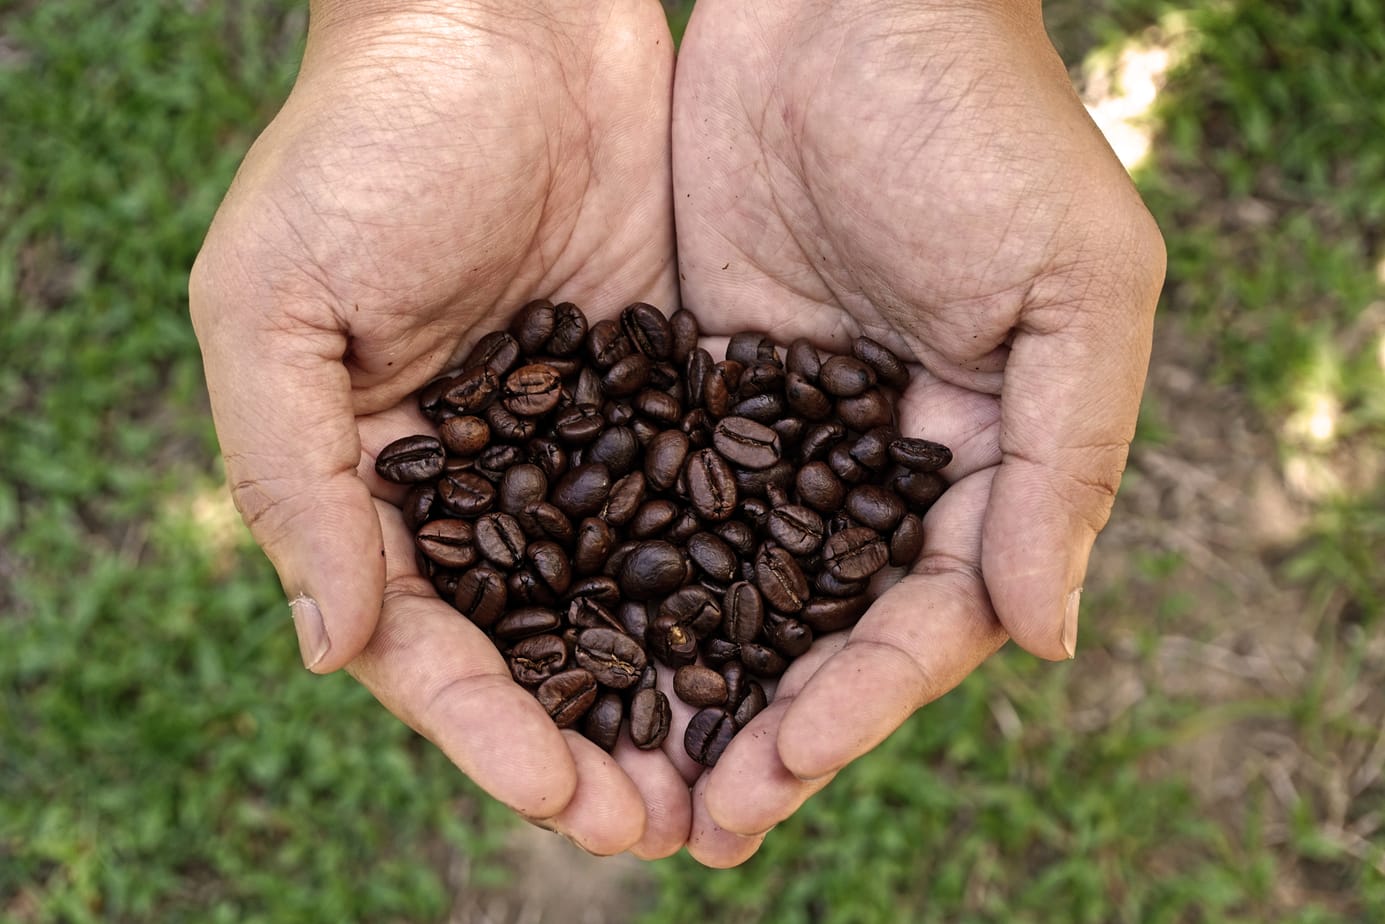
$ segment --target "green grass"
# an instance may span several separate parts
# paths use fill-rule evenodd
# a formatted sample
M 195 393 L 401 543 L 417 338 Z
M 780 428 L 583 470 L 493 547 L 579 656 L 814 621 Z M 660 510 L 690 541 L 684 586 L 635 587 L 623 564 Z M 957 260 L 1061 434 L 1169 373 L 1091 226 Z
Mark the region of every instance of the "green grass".
M 442 921 L 451 903 L 442 857 L 464 854 L 484 881 L 497 880 L 504 815 L 345 676 L 314 678 L 301 671 L 277 582 L 240 527 L 228 525 L 197 352 L 186 316 L 186 274 L 208 221 L 245 149 L 289 88 L 301 49 L 303 9 L 285 0 L 196 5 L 160 0 L 53 0 L 0 6 L 0 508 L 0 922 Z M 1239 393 L 1286 463 L 1305 459 L 1340 473 L 1338 487 L 1307 499 L 1307 527 L 1268 562 L 1277 584 L 1306 608 L 1314 651 L 1300 682 L 1208 701 L 1167 682 L 1160 667 L 1170 639 L 1221 640 L 1223 588 L 1194 596 L 1195 563 L 1168 548 L 1130 550 L 1127 581 L 1092 591 L 1079 662 L 1056 668 L 1007 651 L 843 776 L 771 836 L 760 856 L 736 871 L 711 874 L 681 857 L 652 866 L 656 896 L 644 920 L 808 922 L 1355 922 L 1385 918 L 1385 840 L 1368 822 L 1385 812 L 1385 783 L 1366 782 L 1341 806 L 1338 769 L 1364 763 L 1380 735 L 1385 669 L 1372 643 L 1385 611 L 1385 485 L 1371 463 L 1385 454 L 1385 375 L 1380 358 L 1385 240 L 1385 13 L 1371 0 L 1286 3 L 1052 0 L 1050 22 L 1070 62 L 1114 53 L 1151 27 L 1180 31 L 1188 46 L 1152 114 L 1156 146 L 1137 178 L 1170 241 L 1170 278 L 1161 321 L 1203 347 L 1205 379 Z M 1299 751 L 1288 795 L 1272 773 L 1248 766 L 1243 794 L 1209 805 L 1188 773 L 1188 753 L 1260 734 L 1276 734 Z M 1152 401 L 1140 420 L 1142 445 L 1173 446 L 1180 407 Z M 1330 436 L 1311 440 L 1290 423 L 1322 399 L 1336 409 Z M 1364 832 L 1354 843 L 1337 834 L 1337 819 Z

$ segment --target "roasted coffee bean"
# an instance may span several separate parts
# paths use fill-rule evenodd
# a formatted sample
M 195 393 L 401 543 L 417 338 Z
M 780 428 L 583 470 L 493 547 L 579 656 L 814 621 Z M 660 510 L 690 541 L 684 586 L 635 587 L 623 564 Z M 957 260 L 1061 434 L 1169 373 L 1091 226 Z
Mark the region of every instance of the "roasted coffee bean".
M 678 621 L 676 617 L 670 614 L 664 614 L 656 617 L 650 621 L 645 636 L 646 645 L 658 660 L 668 666 L 675 667 L 693 663 L 698 655 L 697 639 L 693 632 Z
M 500 510 L 513 516 L 517 514 L 529 505 L 543 500 L 548 490 L 548 480 L 542 469 L 533 464 L 523 463 L 513 465 L 504 471 L 498 489 L 498 505 Z
M 666 499 L 659 498 L 644 501 L 629 522 L 627 529 L 631 536 L 638 539 L 651 539 L 657 537 L 667 529 L 678 515 L 679 511 L 675 503 Z
M 642 353 L 634 353 L 621 359 L 606 372 L 602 379 L 602 385 L 606 393 L 612 397 L 620 398 L 634 396 L 648 384 L 651 375 L 652 363 L 648 356 Z
M 611 551 L 602 569 L 602 573 L 616 579 L 619 585 L 619 577 L 627 558 L 640 544 L 639 540 L 629 539 L 616 545 Z
M 537 299 L 523 306 L 511 320 L 509 331 L 524 353 L 532 355 L 541 352 L 555 331 L 556 323 L 554 305 L 546 299 Z
M 535 694 L 538 700 L 559 728 L 566 728 L 575 724 L 595 703 L 597 696 L 597 683 L 591 672 L 578 668 L 553 675 L 540 685 Z
M 752 641 L 759 635 L 764 623 L 764 607 L 762 595 L 755 585 L 746 581 L 736 581 L 729 586 L 723 598 L 722 619 L 722 633 L 731 641 L 739 643 Z
M 812 343 L 802 337 L 793 341 L 789 346 L 786 352 L 785 364 L 788 372 L 798 375 L 807 382 L 816 384 L 822 364 L 822 359 L 818 350 Z
M 503 404 L 491 404 L 485 411 L 485 418 L 490 427 L 493 439 L 511 443 L 524 443 L 537 435 L 538 424 L 534 419 L 517 416 L 505 408 Z
M 528 442 L 526 456 L 531 464 L 537 465 L 544 473 L 549 482 L 555 481 L 568 471 L 569 459 L 567 451 L 555 440 L 547 437 L 539 437 Z
M 798 617 L 816 633 L 820 635 L 848 628 L 856 624 L 869 607 L 870 603 L 869 595 L 862 593 L 849 597 L 816 597 L 810 600 Z
M 740 656 L 740 644 L 715 636 L 705 640 L 702 646 L 702 656 L 706 663 L 713 667 L 719 668 L 730 662 L 737 660 Z
M 720 672 L 726 686 L 726 698 L 725 703 L 728 709 L 734 709 L 741 701 L 748 691 L 748 685 L 753 681 L 742 664 L 737 660 L 729 660 L 716 669 Z
M 511 648 L 508 659 L 511 672 L 517 682 L 526 686 L 537 686 L 567 668 L 569 654 L 567 646 L 558 634 L 545 634 L 522 639 Z
M 703 530 L 703 524 L 693 509 L 685 507 L 669 525 L 666 531 L 666 537 L 669 541 L 677 543 L 685 543 L 695 534 Z
M 612 426 L 600 434 L 586 452 L 586 462 L 605 464 L 613 476 L 619 477 L 632 471 L 640 446 L 634 430 L 626 426 Z
M 697 347 L 700 332 L 700 328 L 695 316 L 686 309 L 680 309 L 670 317 L 669 322 L 672 334 L 671 360 L 680 365 L 684 364 L 689 356 Z
M 437 488 L 440 500 L 444 509 L 457 516 L 466 517 L 478 516 L 491 508 L 495 502 L 496 494 L 494 486 L 487 480 L 479 475 L 469 472 L 460 472 L 446 475 L 438 481 Z
M 780 361 L 774 342 L 763 333 L 755 332 L 741 332 L 732 336 L 727 344 L 726 359 L 738 362 L 745 366 L 762 361 L 778 363 Z
M 768 425 L 783 417 L 788 410 L 782 395 L 777 393 L 765 393 L 748 397 L 733 404 L 729 410 L 729 414 L 747 418 Z
M 775 615 L 767 620 L 765 627 L 765 634 L 771 646 L 787 659 L 791 660 L 801 656 L 810 648 L 814 638 L 812 629 L 799 619 Z
M 447 600 L 453 599 L 460 581 L 462 573 L 455 570 L 440 567 L 428 560 L 420 553 L 416 553 L 422 561 L 419 571 L 429 578 L 440 598 Z M 431 576 L 427 573 L 431 571 Z
M 513 336 L 504 331 L 494 331 L 483 336 L 471 350 L 460 366 L 464 371 L 479 367 L 486 369 L 499 379 L 505 375 L 518 361 L 520 354 L 520 346 Z
M 476 562 L 477 554 L 471 525 L 465 521 L 457 519 L 433 520 L 422 526 L 415 535 L 415 545 L 427 558 L 441 566 L 449 568 L 467 568 Z
M 889 444 L 898 437 L 897 431 L 887 427 L 879 427 L 870 430 L 852 443 L 849 450 L 851 457 L 864 467 L 873 473 L 877 473 L 885 469 L 889 462 Z
M 834 446 L 827 456 L 827 463 L 832 470 L 843 482 L 853 485 L 861 483 L 870 477 L 872 473 L 852 456 L 850 450 L 850 444 L 844 442 Z
M 791 504 L 787 490 L 779 481 L 772 481 L 765 484 L 764 489 L 766 506 L 770 509 L 787 506 Z
M 901 437 L 890 443 L 888 449 L 890 458 L 899 465 L 914 472 L 933 472 L 945 467 L 952 461 L 952 452 L 947 446 L 933 441 L 917 438 Z
M 760 395 L 783 390 L 785 381 L 785 374 L 782 364 L 769 362 L 757 362 L 747 366 L 742 375 L 739 392 L 740 397 L 744 398 L 754 395 Z
M 865 527 L 850 527 L 834 534 L 826 541 L 824 549 L 824 567 L 837 579 L 849 581 L 866 579 L 886 565 L 889 556 L 888 549 L 878 533 Z
M 432 422 L 437 423 L 444 419 L 444 415 L 455 415 L 455 410 L 445 402 L 443 397 L 453 381 L 451 376 L 443 376 L 428 383 L 419 393 L 419 407 L 424 416 Z
M 713 449 L 703 449 L 691 454 L 688 458 L 686 472 L 689 499 L 697 513 L 705 520 L 716 522 L 728 519 L 735 510 L 737 499 L 736 481 L 726 461 Z
M 731 715 L 721 708 L 706 708 L 695 714 L 686 729 L 684 741 L 685 752 L 702 766 L 714 767 L 736 732 L 735 722 Z
M 555 542 L 548 539 L 530 543 L 524 553 L 532 570 L 551 593 L 556 597 L 560 597 L 568 591 L 572 580 L 572 564 L 565 551 Z
M 545 501 L 527 505 L 516 517 L 527 534 L 534 538 L 547 538 L 557 542 L 566 548 L 570 548 L 575 540 L 576 534 L 570 519 L 555 506 Z
M 710 668 L 697 665 L 686 665 L 676 669 L 673 682 L 674 690 L 679 699 L 691 706 L 698 707 L 724 706 L 727 702 L 727 683 L 722 674 Z
M 613 526 L 623 526 L 627 524 L 644 501 L 646 496 L 646 482 L 643 472 L 636 471 L 628 474 L 621 478 L 612 485 L 602 517 Z
M 561 616 L 556 610 L 541 606 L 527 606 L 510 610 L 495 623 L 492 630 L 496 637 L 506 641 L 514 641 L 531 636 L 555 632 L 561 627 Z
M 670 705 L 665 695 L 660 691 L 651 688 L 640 690 L 632 699 L 630 709 L 630 728 L 631 738 L 636 747 L 645 750 L 651 750 L 661 746 L 668 734 L 672 718 Z
M 644 303 L 637 302 L 626 307 L 620 314 L 620 326 L 626 337 L 639 352 L 657 360 L 667 360 L 673 355 L 674 335 L 670 322 L 658 309 Z
M 852 352 L 854 356 L 864 362 L 874 370 L 880 381 L 900 391 L 905 389 L 909 381 L 909 374 L 907 368 L 893 352 L 877 342 L 867 337 L 859 337 L 852 343 Z
M 624 716 L 624 705 L 619 693 L 607 692 L 599 695 L 582 722 L 582 731 L 584 736 L 609 753 L 615 749 Z
M 782 613 L 793 613 L 799 611 L 807 601 L 809 594 L 807 580 L 799 566 L 787 550 L 776 545 L 765 544 L 758 552 L 755 562 L 756 585 L 769 605 Z
M 837 398 L 846 398 L 858 396 L 876 384 L 876 375 L 872 368 L 857 358 L 851 356 L 833 355 L 822 364 L 818 379 L 818 383 L 823 392 Z
M 576 518 L 594 515 L 600 511 L 605 504 L 611 487 L 611 476 L 609 468 L 600 462 L 594 462 L 573 468 L 561 478 L 553 488 L 550 497 L 551 502 L 570 517 Z
M 617 610 L 617 617 L 623 630 L 633 638 L 638 639 L 645 639 L 650 623 L 649 606 L 642 602 L 626 600 L 619 603 Z
M 807 421 L 799 417 L 784 417 L 771 424 L 771 428 L 780 438 L 782 455 L 788 457 L 801 445 L 802 439 L 808 425 Z
M 727 361 L 723 361 L 714 364 L 704 380 L 701 391 L 703 407 L 712 418 L 719 418 L 727 414 L 737 394 L 740 376 L 742 368 L 740 364 Z
M 584 366 L 579 372 L 573 392 L 573 399 L 575 404 L 588 404 L 601 407 L 605 400 L 605 394 L 602 382 L 602 377 L 591 366 Z
M 504 407 L 518 416 L 533 417 L 548 413 L 556 407 L 561 395 L 561 381 L 558 371 L 548 364 L 534 363 L 519 368 L 509 373 L 504 382 Z
M 666 596 L 675 590 L 683 583 L 687 569 L 682 552 L 670 543 L 659 540 L 641 542 L 634 547 L 623 562 L 618 579 L 623 593 L 635 600 L 646 601 Z
M 646 447 L 644 469 L 647 482 L 654 490 L 666 491 L 672 487 L 687 458 L 689 447 L 689 438 L 679 430 L 667 430 L 658 434 Z
M 576 404 L 558 413 L 554 420 L 553 427 L 556 436 L 567 447 L 585 446 L 595 441 L 606 427 L 606 422 L 598 406 L 591 404 Z
M 758 682 L 751 680 L 747 682 L 747 692 L 735 709 L 733 715 L 737 729 L 745 727 L 768 705 L 768 700 L 763 688 Z
M 881 390 L 877 387 L 869 389 L 858 396 L 838 399 L 835 406 L 838 415 L 848 428 L 862 433 L 876 427 L 893 425 L 893 413 L 890 403 Z
M 575 578 L 573 583 L 568 592 L 568 599 L 588 598 L 600 603 L 609 608 L 614 608 L 619 604 L 621 599 L 618 585 L 614 579 L 603 575 L 587 575 L 589 576 Z
M 624 628 L 613 613 L 600 602 L 589 597 L 577 597 L 569 603 L 566 613 L 567 623 L 580 629 L 603 628 L 625 633 Z
M 609 628 L 590 628 L 580 633 L 575 651 L 575 658 L 578 665 L 589 671 L 602 684 L 613 689 L 625 689 L 636 684 L 647 662 L 645 652 L 637 642 L 625 633 Z
M 518 566 L 523 559 L 528 540 L 517 518 L 507 513 L 489 513 L 479 518 L 475 525 L 475 546 L 482 556 L 502 569 L 509 570 Z
M 778 434 L 768 427 L 753 420 L 741 417 L 732 416 L 720 419 L 713 430 L 712 441 L 717 451 L 729 462 L 742 468 L 758 470 L 768 468 L 780 460 L 781 446 Z
M 662 428 L 657 424 L 648 420 L 638 417 L 629 424 L 630 429 L 635 435 L 638 447 L 645 449 L 655 436 L 662 432 Z
M 464 371 L 453 379 L 443 397 L 445 402 L 463 413 L 472 413 L 484 408 L 494 398 L 500 387 L 500 380 L 498 375 L 486 366 L 478 366 Z
M 597 370 L 606 371 L 618 361 L 634 352 L 635 348 L 614 320 L 604 319 L 590 325 L 586 343 L 588 354 Z
M 704 389 L 705 383 L 713 368 L 715 362 L 707 350 L 699 347 L 691 352 L 686 361 L 684 375 L 686 397 L 689 405 L 695 407 L 702 407 L 704 402 Z
M 947 487 L 946 481 L 936 472 L 911 472 L 902 468 L 890 476 L 886 484 L 905 499 L 906 503 L 917 512 L 924 512 L 940 497 Z
M 572 302 L 562 302 L 553 308 L 554 326 L 553 331 L 543 348 L 544 352 L 559 357 L 566 357 L 574 355 L 580 350 L 588 331 L 587 316 Z
M 792 372 L 786 377 L 785 396 L 788 408 L 794 413 L 809 420 L 817 421 L 822 420 L 830 415 L 833 405 L 831 400 L 819 389 L 797 373 Z
M 481 417 L 463 415 L 447 419 L 439 425 L 439 433 L 442 443 L 450 454 L 461 456 L 470 456 L 478 454 L 488 445 L 490 438 L 490 427 Z
M 481 565 L 464 572 L 458 581 L 454 597 L 455 608 L 482 629 L 490 629 L 505 612 L 508 595 L 504 578 L 499 571 L 487 565 Z
M 573 559 L 574 572 L 579 575 L 594 575 L 601 571 L 609 558 L 615 543 L 615 535 L 609 524 L 605 520 L 594 517 L 586 517 L 578 524 Z
M 889 542 L 889 564 L 898 567 L 911 567 L 918 559 L 924 545 L 924 531 L 922 519 L 915 513 L 907 513 L 901 519 L 891 535 Z
M 773 508 L 768 514 L 768 530 L 778 544 L 794 555 L 809 555 L 820 547 L 824 536 L 823 519 L 811 508 L 800 505 L 787 505 Z
M 681 403 L 674 397 L 665 392 L 654 389 L 646 388 L 637 394 L 633 403 L 637 411 L 651 422 L 666 425 L 675 425 L 683 414 Z
M 872 484 L 855 486 L 848 492 L 845 504 L 846 512 L 862 525 L 882 533 L 888 533 L 892 531 L 906 512 L 904 502 L 896 493 Z
M 717 582 L 727 583 L 735 579 L 736 572 L 736 556 L 734 551 L 724 539 L 710 532 L 698 531 L 686 539 L 688 555 L 701 571 Z
M 519 446 L 504 444 L 489 446 L 476 458 L 473 468 L 474 472 L 484 477 L 497 485 L 512 466 L 523 463 L 525 453 Z
M 696 585 L 690 585 L 680 589 L 663 600 L 658 609 L 658 617 L 671 616 L 681 625 L 688 629 L 699 638 L 708 636 L 718 628 L 722 621 L 722 610 L 720 604 L 706 588 Z
M 426 483 L 414 485 L 407 494 L 402 506 L 402 510 L 406 527 L 411 531 L 416 532 L 420 526 L 427 522 L 435 506 L 441 508 L 434 485 Z
M 816 591 L 822 594 L 832 597 L 851 597 L 863 593 L 867 588 L 867 582 L 863 580 L 857 581 L 843 581 L 836 578 L 829 572 L 820 570 L 813 578 L 813 584 Z M 821 560 L 817 566 L 821 568 Z
M 794 479 L 794 467 L 786 460 L 781 460 L 768 468 L 759 470 L 735 469 L 733 478 L 739 492 L 744 496 L 768 497 L 767 491 L 772 484 L 785 494 L 791 489 Z
M 747 497 L 742 499 L 738 507 L 740 517 L 755 529 L 768 529 L 768 518 L 770 511 L 770 506 L 766 499 L 755 497 Z
M 737 554 L 749 559 L 753 554 L 755 546 L 755 537 L 753 532 L 747 524 L 738 520 L 730 520 L 717 524 L 713 529 L 714 533 L 728 543 Z
M 756 676 L 764 678 L 772 678 L 780 676 L 787 668 L 788 663 L 785 658 L 771 647 L 753 642 L 740 644 L 740 658 L 746 669 Z
M 811 462 L 825 459 L 832 448 L 847 437 L 846 428 L 838 421 L 824 421 L 811 426 L 806 430 L 798 451 L 798 462 L 803 466 Z
M 384 447 L 376 458 L 375 469 L 381 478 L 399 484 L 417 483 L 436 478 L 443 470 L 445 455 L 443 444 L 434 437 L 421 435 L 401 438 Z
M 796 481 L 797 492 L 802 503 L 824 514 L 829 515 L 836 513 L 845 501 L 846 491 L 841 481 L 827 464 L 821 461 L 814 461 L 809 463 L 799 470 Z

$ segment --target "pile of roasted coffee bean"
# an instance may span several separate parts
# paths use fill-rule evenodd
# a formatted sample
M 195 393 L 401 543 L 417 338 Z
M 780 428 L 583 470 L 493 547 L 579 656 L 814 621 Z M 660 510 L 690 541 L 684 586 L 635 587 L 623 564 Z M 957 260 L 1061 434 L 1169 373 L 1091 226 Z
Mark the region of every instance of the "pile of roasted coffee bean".
M 659 748 L 669 731 L 671 704 L 657 687 L 658 671 L 674 671 L 671 688 L 697 711 L 685 733 L 684 748 L 697 762 L 713 766 L 733 735 L 768 703 L 761 681 L 777 677 L 821 635 L 852 626 L 869 607 L 871 577 L 887 566 L 908 566 L 924 543 L 921 516 L 946 487 L 938 472 L 952 457 L 946 446 L 897 433 L 893 397 L 907 385 L 908 373 L 898 357 L 874 340 L 857 338 L 849 355 L 826 355 L 804 339 L 790 344 L 784 355 L 761 333 L 733 335 L 720 362 L 699 345 L 699 326 L 687 310 L 669 317 L 641 302 L 591 326 L 579 307 L 544 300 L 523 306 L 508 329 L 483 336 L 457 372 L 424 388 L 419 405 L 438 431 L 390 443 L 377 457 L 376 471 L 388 481 L 412 485 L 402 509 L 424 571 L 442 596 L 496 641 L 517 682 L 531 690 L 560 727 L 575 727 L 609 751 L 625 725 L 638 748 Z

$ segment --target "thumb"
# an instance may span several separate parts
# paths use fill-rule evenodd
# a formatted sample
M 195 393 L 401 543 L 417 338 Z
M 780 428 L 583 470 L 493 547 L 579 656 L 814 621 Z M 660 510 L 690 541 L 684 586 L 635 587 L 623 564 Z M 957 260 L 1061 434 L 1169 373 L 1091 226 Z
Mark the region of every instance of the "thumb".
M 994 610 L 1015 642 L 1038 656 L 1055 659 L 1075 657 L 1079 603 L 1091 547 L 1109 516 L 1134 431 L 1151 348 L 1153 316 L 1165 264 L 1158 229 L 1143 232 L 1122 251 L 1129 262 L 1105 279 L 1051 278 L 1036 284 L 1016 329 L 1006 367 L 1001 398 L 1001 463 L 993 484 L 983 529 L 982 569 Z M 1141 207 L 1145 228 L 1154 227 Z
M 213 414 L 235 505 L 276 569 L 287 596 L 305 667 L 321 674 L 335 670 L 352 660 L 372 635 L 381 605 L 385 574 L 381 531 L 368 488 L 356 472 L 362 451 L 351 402 L 351 384 L 343 359 L 348 346 L 347 333 L 325 305 L 296 304 L 291 307 L 244 293 L 264 290 L 250 285 L 227 285 L 229 275 L 205 249 L 194 268 L 190 282 L 190 310 L 202 352 Z

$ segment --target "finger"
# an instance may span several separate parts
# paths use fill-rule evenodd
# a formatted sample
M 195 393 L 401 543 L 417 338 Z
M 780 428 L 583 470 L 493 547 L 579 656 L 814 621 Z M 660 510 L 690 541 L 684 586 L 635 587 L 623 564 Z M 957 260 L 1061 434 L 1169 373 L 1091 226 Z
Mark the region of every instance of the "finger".
M 351 402 L 351 384 L 343 362 L 348 338 L 326 310 L 300 305 L 298 314 L 272 306 L 232 303 L 227 276 L 199 261 L 189 288 L 192 316 L 202 351 L 211 404 L 233 498 L 254 537 L 271 560 L 291 601 L 304 664 L 320 674 L 342 667 L 355 656 L 370 637 L 378 615 L 384 578 L 380 531 L 368 491 L 355 472 L 361 454 Z
M 689 854 L 697 861 L 710 868 L 730 868 L 745 862 L 757 851 L 764 838 L 764 834 L 745 836 L 729 832 L 717 826 L 706 811 L 704 789 L 707 781 L 704 776 L 694 787 L 692 797 L 692 824 L 687 846 Z
M 649 751 L 636 748 L 626 735 L 621 735 L 613 754 L 636 787 L 643 802 L 647 819 L 643 835 L 629 851 L 640 859 L 651 860 L 670 856 L 682 848 L 689 836 L 692 810 L 688 785 L 674 766 L 660 750 Z
M 567 744 L 576 768 L 577 784 L 571 799 L 561 812 L 542 822 L 542 826 L 558 832 L 586 851 L 599 856 L 609 856 L 630 849 L 641 840 L 646 828 L 646 814 L 640 791 L 612 757 L 595 744 L 575 731 L 569 730 L 560 733 Z
M 1050 659 L 1068 658 L 1075 655 L 1078 603 L 1092 545 L 1108 519 L 1133 435 L 1151 347 L 1153 311 L 1162 274 L 1162 259 L 1157 277 L 1123 290 L 1084 291 L 1083 299 L 1106 298 L 1100 309 L 1061 301 L 1070 293 L 1060 292 L 1049 307 L 1027 309 L 1013 342 L 1002 393 L 1000 446 L 1003 456 L 985 523 L 982 566 L 996 614 L 1014 639 L 1032 653 Z
M 790 705 L 780 724 L 777 753 L 788 771 L 803 780 L 815 780 L 836 771 L 878 745 L 918 708 L 949 691 L 1004 643 L 1005 637 L 990 608 L 976 564 L 980 551 L 979 519 L 989 491 L 990 472 L 981 472 L 952 485 L 925 518 L 925 547 L 916 568 L 877 600 L 850 635 L 845 646 L 818 669 Z
M 530 819 L 550 819 L 567 809 L 578 789 L 578 763 L 562 734 L 533 696 L 514 683 L 498 650 L 475 626 L 438 598 L 434 589 L 413 567 L 413 548 L 397 509 L 376 501 L 385 536 L 389 574 L 377 633 L 348 669 L 394 714 L 439 747 L 462 771 L 493 797 Z

